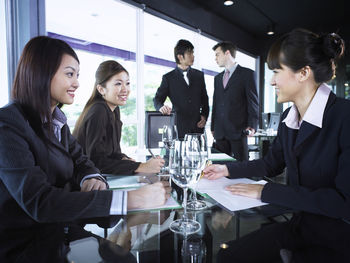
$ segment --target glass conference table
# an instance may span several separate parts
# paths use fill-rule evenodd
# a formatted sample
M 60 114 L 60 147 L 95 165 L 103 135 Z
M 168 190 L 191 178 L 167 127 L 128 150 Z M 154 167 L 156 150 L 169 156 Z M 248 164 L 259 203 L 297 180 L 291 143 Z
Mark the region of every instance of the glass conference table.
M 86 263 L 93 262 L 132 262 L 149 263 L 164 262 L 169 263 L 176 262 L 216 262 L 216 256 L 219 249 L 227 246 L 225 242 L 239 238 L 244 235 L 258 229 L 263 225 L 271 223 L 271 218 L 275 215 L 268 210 L 272 211 L 276 208 L 269 205 L 233 212 L 226 209 L 209 197 L 197 196 L 208 204 L 208 209 L 200 211 L 188 211 L 189 217 L 198 221 L 201 225 L 200 231 L 194 234 L 186 236 L 175 234 L 169 230 L 169 226 L 172 221 L 181 217 L 183 211 L 182 207 L 174 209 L 142 211 L 132 212 L 125 216 L 112 216 L 104 218 L 93 218 L 69 224 L 62 224 L 63 232 L 56 228 L 41 232 L 43 237 L 35 246 L 42 254 L 43 260 L 37 259 L 36 262 L 45 262 L 44 258 L 48 256 L 51 262 L 71 262 L 77 263 L 82 262 Z M 126 176 L 106 177 L 110 180 L 125 180 Z M 182 191 L 174 191 L 175 195 Z
M 269 209 L 274 210 L 273 206 L 265 206 L 233 212 L 229 211 L 209 197 L 197 196 L 208 204 L 208 208 L 201 211 L 188 211 L 188 217 L 197 220 L 201 225 L 200 231 L 194 234 L 186 236 L 175 234 L 169 230 L 169 226 L 172 221 L 181 217 L 183 209 L 175 209 L 132 212 L 123 217 L 113 216 L 106 218 L 89 219 L 84 228 L 76 226 L 70 227 L 68 232 L 77 233 L 76 237 L 70 238 L 68 246 L 68 262 L 138 262 L 147 263 L 164 262 L 168 263 L 187 262 L 216 262 L 216 256 L 219 249 L 227 246 L 225 242 L 236 239 L 259 228 L 263 225 L 271 223 Z

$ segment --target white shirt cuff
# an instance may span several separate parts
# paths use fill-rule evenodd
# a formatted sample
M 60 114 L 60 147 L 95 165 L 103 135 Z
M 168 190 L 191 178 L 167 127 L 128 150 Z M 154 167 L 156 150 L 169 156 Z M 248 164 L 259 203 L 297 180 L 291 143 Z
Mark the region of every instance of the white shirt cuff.
M 112 203 L 111 201 L 110 215 L 126 215 L 127 213 L 127 191 L 117 190 L 113 190 Z

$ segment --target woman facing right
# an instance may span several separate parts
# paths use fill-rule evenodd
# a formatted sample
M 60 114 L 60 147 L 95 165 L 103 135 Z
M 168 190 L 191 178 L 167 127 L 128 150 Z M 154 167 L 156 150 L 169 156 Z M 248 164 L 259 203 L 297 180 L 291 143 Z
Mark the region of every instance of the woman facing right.
M 283 36 L 272 45 L 268 57 L 268 66 L 274 73 L 270 83 L 275 87 L 279 103 L 290 102 L 295 104 L 283 113 L 277 135 L 267 155 L 262 159 L 246 162 L 223 165 L 212 165 L 204 170 L 206 178 L 214 180 L 224 176 L 233 178 L 259 176 L 277 177 L 287 167 L 288 185 L 269 182 L 265 184 L 239 184 L 228 186 L 226 190 L 233 194 L 260 199 L 265 202 L 290 208 L 295 211 L 291 221 L 269 225 L 238 240 L 229 242 L 227 249 L 221 249 L 218 256 L 218 262 L 280 262 L 280 253 L 285 262 L 350 262 L 350 101 L 337 97 L 325 83 L 335 75 L 335 63 L 344 52 L 344 42 L 336 33 L 320 36 L 306 30 L 297 29 Z
M 108 60 L 101 63 L 96 71 L 94 89 L 80 116 L 77 121 L 73 134 L 84 150 L 84 152 L 94 163 L 101 172 L 107 174 L 116 174 L 129 175 L 137 173 L 159 173 L 165 161 L 159 157 L 152 158 L 144 163 L 136 162 L 121 152 L 120 142 L 121 138 L 122 124 L 119 107 L 126 104 L 130 91 L 130 85 L 129 74 L 125 68 L 115 60 Z

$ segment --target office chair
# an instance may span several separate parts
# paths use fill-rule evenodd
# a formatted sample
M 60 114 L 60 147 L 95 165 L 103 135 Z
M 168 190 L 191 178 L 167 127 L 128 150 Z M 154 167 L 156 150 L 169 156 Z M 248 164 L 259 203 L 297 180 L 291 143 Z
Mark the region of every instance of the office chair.
M 162 146 L 162 138 L 163 126 L 166 125 L 175 125 L 176 123 L 176 114 L 177 113 L 173 112 L 169 115 L 164 115 L 158 111 L 146 111 L 145 118 L 145 140 L 146 148 L 158 148 Z

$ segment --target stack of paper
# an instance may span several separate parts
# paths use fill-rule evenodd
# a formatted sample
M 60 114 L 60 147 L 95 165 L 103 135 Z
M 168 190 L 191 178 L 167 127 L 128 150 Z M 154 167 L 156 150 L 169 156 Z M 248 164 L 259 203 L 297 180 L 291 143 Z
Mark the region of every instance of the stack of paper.
M 256 181 L 249 179 L 245 178 L 235 179 L 230 179 L 223 177 L 216 180 L 210 180 L 203 178 L 199 181 L 196 190 L 200 193 L 204 193 L 208 195 L 230 211 L 236 211 L 250 208 L 265 205 L 268 203 L 264 203 L 259 200 L 247 197 L 240 196 L 234 195 L 225 189 L 225 187 L 233 184 L 243 183 L 248 184 L 265 184 L 267 181 Z
M 108 176 L 107 179 L 109 186 L 111 190 L 123 190 L 128 191 L 136 189 L 142 186 L 147 185 L 147 183 L 140 183 L 139 176 L 124 176 L 126 177 L 118 176 Z M 142 209 L 144 208 L 138 209 L 128 210 L 128 212 L 143 211 L 157 210 L 174 209 L 179 209 L 183 207 L 171 196 L 170 197 L 164 205 L 147 209 Z
M 175 200 L 173 196 L 170 196 L 165 204 L 160 206 L 147 209 L 142 208 L 136 209 L 131 209 L 127 211 L 130 212 L 136 212 L 145 211 L 160 210 L 177 209 L 179 209 L 183 207 Z
M 208 157 L 209 160 L 214 161 L 234 161 L 235 159 L 228 155 L 224 153 L 210 153 Z

